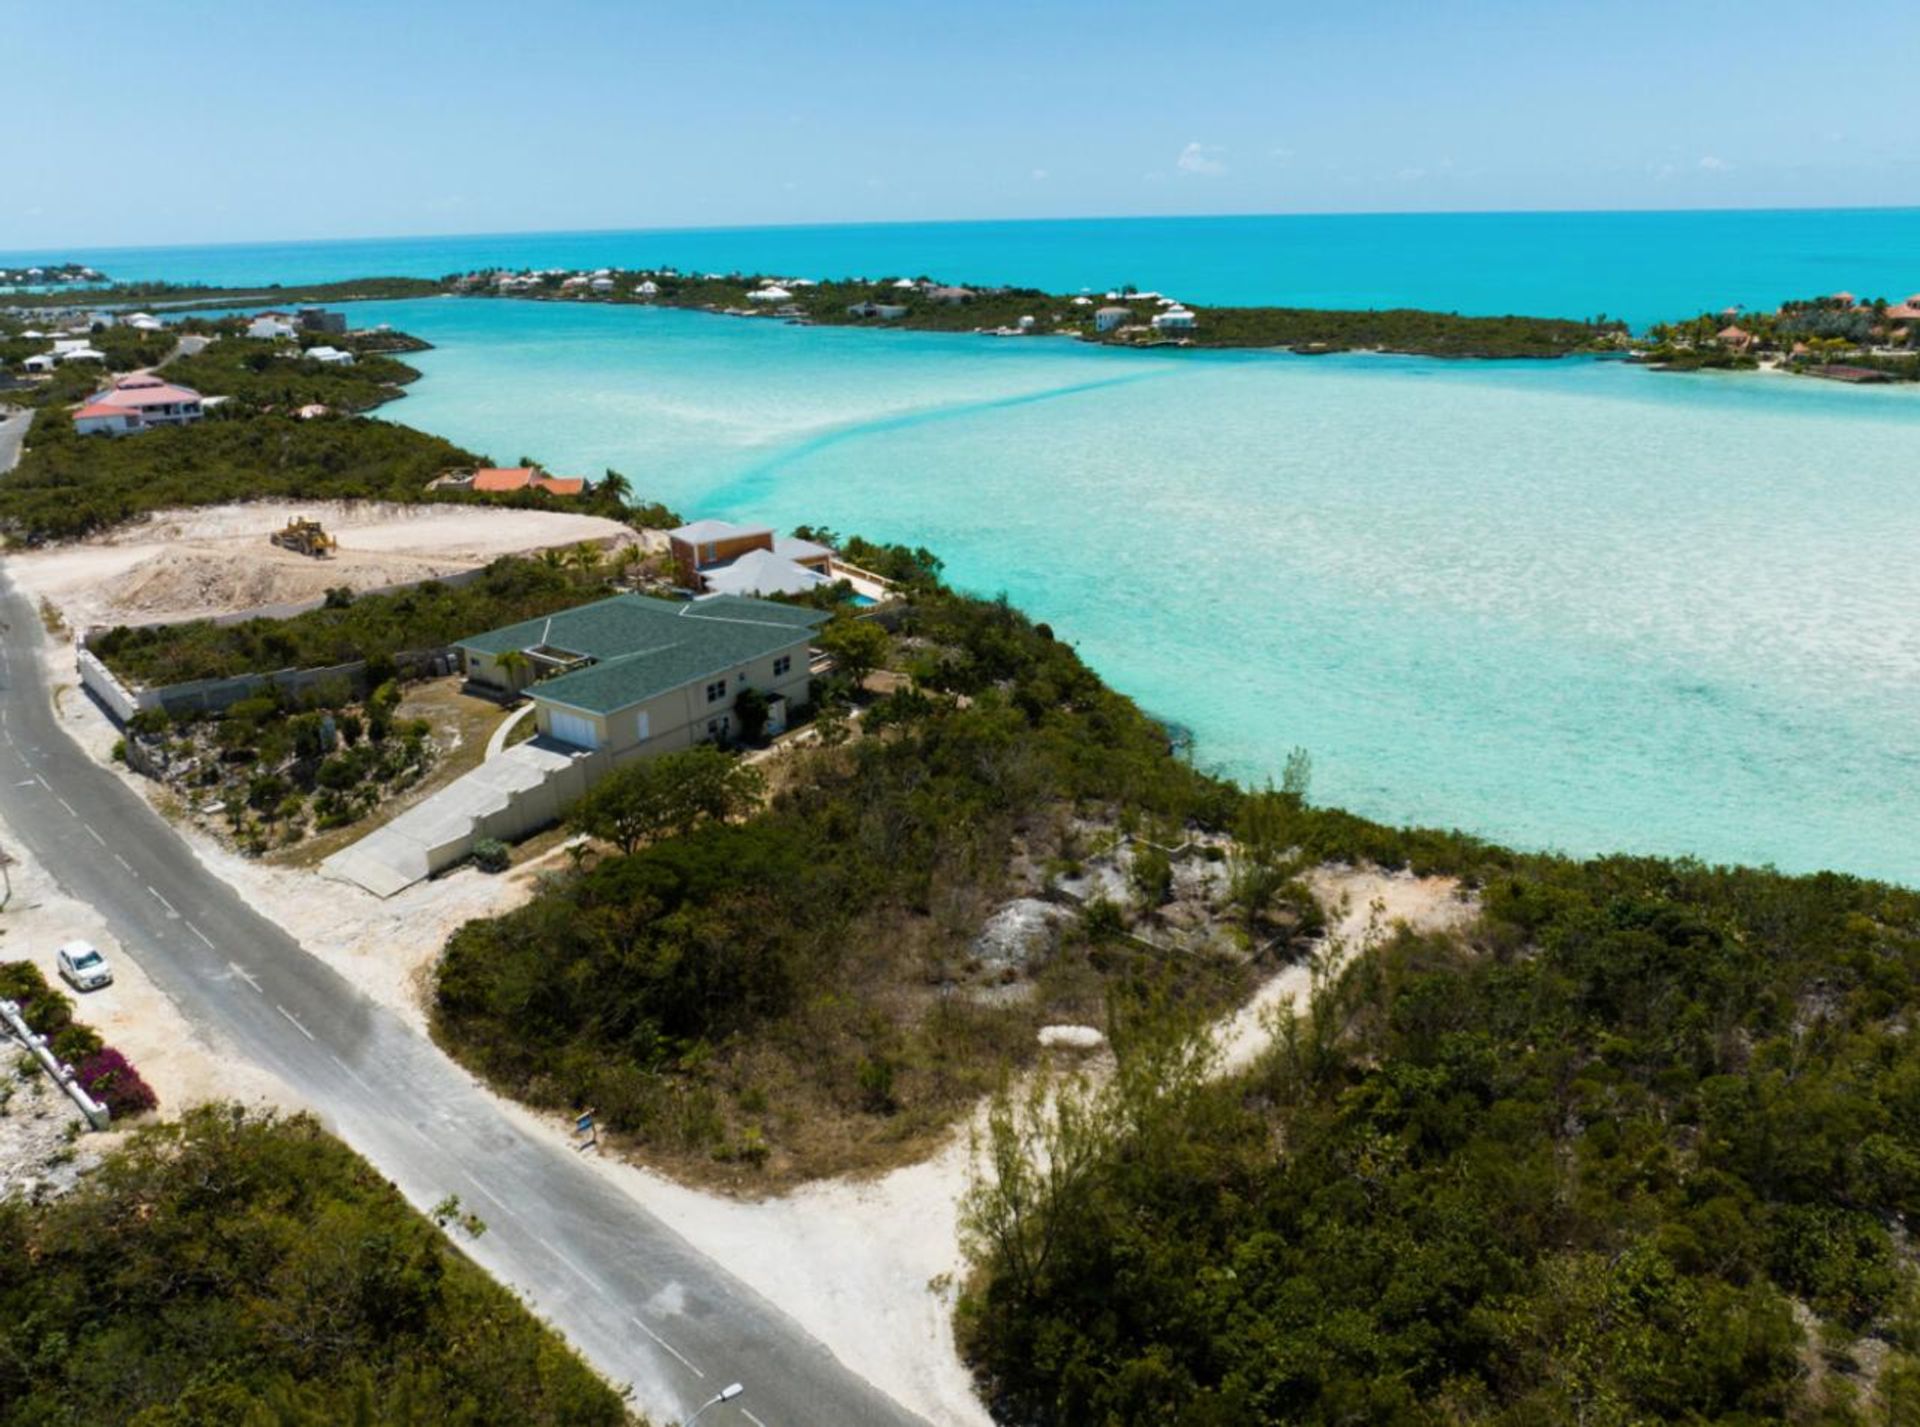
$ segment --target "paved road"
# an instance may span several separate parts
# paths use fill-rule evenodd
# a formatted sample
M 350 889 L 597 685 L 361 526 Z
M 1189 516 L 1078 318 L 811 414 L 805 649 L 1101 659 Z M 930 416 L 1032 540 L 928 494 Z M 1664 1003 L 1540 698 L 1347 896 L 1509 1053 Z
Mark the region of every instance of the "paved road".
M 194 334 L 181 334 L 167 355 L 150 370 L 158 371 L 179 358 L 197 355 L 205 349 L 212 339 L 208 337 Z
M 195 1024 L 279 1076 L 314 1103 L 332 1128 L 423 1208 L 453 1192 L 489 1224 L 469 1252 L 496 1277 L 518 1290 L 612 1380 L 635 1383 L 637 1405 L 669 1423 L 729 1382 L 744 1381 L 748 1394 L 705 1415 L 703 1424 L 759 1424 L 763 1427 L 883 1427 L 920 1421 L 839 1363 L 799 1324 L 722 1270 L 568 1151 L 524 1132 L 426 1039 L 369 1000 L 208 872 L 147 804 L 78 748 L 52 716 L 35 615 L 0 575 L 0 804 L 16 833 L 71 894 L 99 909 L 126 950 Z
M 32 420 L 33 411 L 22 408 L 10 408 L 0 403 L 0 473 L 10 472 L 20 459 L 26 434 Z

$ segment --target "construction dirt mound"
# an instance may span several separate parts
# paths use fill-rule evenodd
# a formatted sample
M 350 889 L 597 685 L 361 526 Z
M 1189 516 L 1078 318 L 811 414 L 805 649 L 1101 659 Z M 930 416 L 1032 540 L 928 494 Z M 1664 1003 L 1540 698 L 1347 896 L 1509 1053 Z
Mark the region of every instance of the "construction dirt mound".
M 270 547 L 251 552 L 246 559 L 236 559 L 234 551 L 185 548 L 166 550 L 140 561 L 119 578 L 98 611 L 106 622 L 142 622 L 165 616 L 305 603 L 323 597 L 328 589 L 344 586 L 359 591 L 451 574 L 468 566 L 459 560 L 433 562 L 403 555 L 354 555 L 322 560 Z
M 584 514 L 445 504 L 405 506 L 364 504 L 265 502 L 168 512 L 85 541 L 7 554 L 6 567 L 20 589 L 53 607 L 74 632 L 96 626 L 171 621 L 315 604 L 332 588 L 345 587 L 359 593 L 470 570 L 500 556 L 588 542 L 607 550 L 661 536 L 637 533 L 615 520 Z M 339 547 L 331 557 L 317 558 L 274 546 L 268 536 L 295 517 L 320 520 Z

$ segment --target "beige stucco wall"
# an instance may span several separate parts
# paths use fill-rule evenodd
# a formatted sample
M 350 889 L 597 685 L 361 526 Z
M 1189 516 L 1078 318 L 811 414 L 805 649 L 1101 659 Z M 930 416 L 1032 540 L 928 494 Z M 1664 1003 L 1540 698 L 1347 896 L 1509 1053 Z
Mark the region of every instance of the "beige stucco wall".
M 783 696 L 792 709 L 808 702 L 809 664 L 807 633 L 791 646 L 762 658 L 698 680 L 641 704 L 603 716 L 560 706 L 565 712 L 586 717 L 594 724 L 601 747 L 610 751 L 616 760 L 675 751 L 709 739 L 707 723 L 731 712 L 737 694 L 746 687 L 754 687 L 771 696 Z M 541 733 L 550 733 L 552 707 L 540 699 L 537 687 L 532 691 L 537 705 L 536 720 Z M 725 698 L 709 704 L 705 693 L 706 685 L 724 678 L 729 687 Z M 643 743 L 638 737 L 638 714 L 648 714 L 649 736 Z M 785 676 L 775 677 L 774 664 L 783 655 L 792 662 Z

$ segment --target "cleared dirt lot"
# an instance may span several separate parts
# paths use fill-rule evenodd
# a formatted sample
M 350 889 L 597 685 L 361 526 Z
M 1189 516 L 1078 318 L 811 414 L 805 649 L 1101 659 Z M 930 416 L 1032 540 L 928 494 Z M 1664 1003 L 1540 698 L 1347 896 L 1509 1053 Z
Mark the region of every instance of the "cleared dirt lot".
M 635 531 L 611 519 L 570 513 L 443 505 L 318 502 L 304 505 L 267 502 L 155 513 L 149 520 L 81 542 L 45 550 L 10 552 L 5 562 L 18 585 L 53 606 L 69 628 L 182 620 L 316 600 L 334 586 L 364 590 L 458 573 L 502 556 L 591 541 L 609 549 L 639 540 Z M 267 535 L 294 517 L 318 518 L 340 544 L 333 557 L 318 559 L 271 546 Z

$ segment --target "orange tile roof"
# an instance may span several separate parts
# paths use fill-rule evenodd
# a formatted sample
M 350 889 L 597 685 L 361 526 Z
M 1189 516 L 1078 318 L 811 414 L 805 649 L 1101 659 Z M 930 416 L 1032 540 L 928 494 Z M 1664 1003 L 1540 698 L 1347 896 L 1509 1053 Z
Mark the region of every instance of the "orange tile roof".
M 532 483 L 551 494 L 559 496 L 575 496 L 581 494 L 586 484 L 584 478 L 549 478 L 538 478 Z
M 535 468 L 488 468 L 475 471 L 471 486 L 472 490 L 484 492 L 506 492 L 527 488 L 535 478 Z

